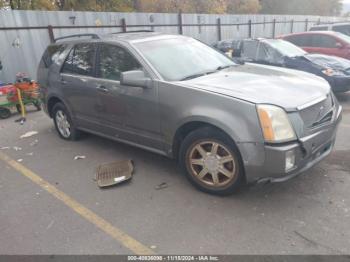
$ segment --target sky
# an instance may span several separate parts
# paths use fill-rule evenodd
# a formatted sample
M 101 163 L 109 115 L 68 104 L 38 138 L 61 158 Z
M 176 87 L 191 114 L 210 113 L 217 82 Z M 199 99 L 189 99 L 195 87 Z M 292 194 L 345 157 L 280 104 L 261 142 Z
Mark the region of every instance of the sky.
M 346 13 L 350 11 L 350 0 L 343 0 L 343 5 L 344 3 L 343 8 L 343 13 Z

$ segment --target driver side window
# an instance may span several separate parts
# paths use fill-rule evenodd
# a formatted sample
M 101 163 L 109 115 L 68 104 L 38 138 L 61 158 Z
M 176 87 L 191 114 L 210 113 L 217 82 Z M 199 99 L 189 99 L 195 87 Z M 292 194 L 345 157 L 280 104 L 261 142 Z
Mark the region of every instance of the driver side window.
M 136 59 L 128 52 L 124 49 L 118 46 L 107 44 L 100 44 L 99 57 L 98 75 L 100 78 L 118 81 L 120 81 L 121 72 L 125 72 L 135 70 L 142 70 L 142 67 Z
M 261 61 L 267 62 L 271 64 L 282 64 L 283 62 L 283 56 L 275 49 L 265 43 L 260 43 L 258 50 L 258 60 Z

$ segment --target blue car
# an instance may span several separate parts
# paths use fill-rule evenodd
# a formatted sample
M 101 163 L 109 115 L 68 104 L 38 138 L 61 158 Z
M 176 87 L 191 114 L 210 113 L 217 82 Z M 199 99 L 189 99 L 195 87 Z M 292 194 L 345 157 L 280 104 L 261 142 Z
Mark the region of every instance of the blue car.
M 278 39 L 248 39 L 240 41 L 240 52 L 236 52 L 240 56 L 233 58 L 239 61 L 255 63 L 288 68 L 308 72 L 320 76 L 328 81 L 334 93 L 340 93 L 350 91 L 350 60 L 332 56 L 317 54 L 310 54 L 298 47 L 286 41 Z

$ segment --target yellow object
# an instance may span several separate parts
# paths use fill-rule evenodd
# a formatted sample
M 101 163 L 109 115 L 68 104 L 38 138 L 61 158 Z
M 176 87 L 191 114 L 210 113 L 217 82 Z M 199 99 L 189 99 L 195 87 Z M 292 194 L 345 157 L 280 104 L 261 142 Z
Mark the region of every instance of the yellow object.
M 22 118 L 25 118 L 26 114 L 25 108 L 23 102 L 22 98 L 21 91 L 18 87 L 17 90 L 17 94 L 19 103 L 21 107 L 21 112 Z
M 130 250 L 134 253 L 138 255 L 154 255 L 155 252 L 135 239 L 130 236 L 126 233 L 113 225 L 98 215 L 75 200 L 63 192 L 58 189 L 53 185 L 46 181 L 36 174 L 21 164 L 16 161 L 12 159 L 4 153 L 0 152 L 0 160 L 4 162 L 16 170 L 22 175 L 26 177 L 39 186 L 64 204 L 72 210 L 104 232 L 114 239 L 122 245 Z

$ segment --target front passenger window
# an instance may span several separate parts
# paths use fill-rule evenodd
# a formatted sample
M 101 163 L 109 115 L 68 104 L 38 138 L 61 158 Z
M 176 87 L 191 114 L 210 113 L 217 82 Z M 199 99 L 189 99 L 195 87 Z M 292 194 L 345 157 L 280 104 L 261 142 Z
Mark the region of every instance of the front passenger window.
M 114 45 L 102 44 L 100 47 L 99 55 L 100 53 L 99 62 L 99 77 L 105 79 L 120 81 L 121 72 L 125 72 L 135 70 L 142 70 L 141 66 L 135 58 L 128 52 L 122 48 Z

